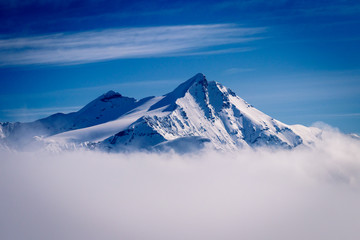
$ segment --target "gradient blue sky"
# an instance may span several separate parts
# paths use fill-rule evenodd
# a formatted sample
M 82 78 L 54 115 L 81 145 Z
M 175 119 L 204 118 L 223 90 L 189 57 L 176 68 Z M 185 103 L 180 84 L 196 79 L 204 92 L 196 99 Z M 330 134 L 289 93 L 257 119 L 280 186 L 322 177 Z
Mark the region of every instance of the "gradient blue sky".
M 121 1 L 21 0 L 0 1 L 0 121 L 30 121 L 53 113 L 74 111 L 108 90 L 115 90 L 124 95 L 139 98 L 167 93 L 179 84 L 199 72 L 205 73 L 208 80 L 215 80 L 229 87 L 241 97 L 260 110 L 285 123 L 310 125 L 319 120 L 336 127 L 345 132 L 360 133 L 360 2 L 341 0 L 319 1 L 282 0 L 278 1 L 260 0 L 236 1 Z

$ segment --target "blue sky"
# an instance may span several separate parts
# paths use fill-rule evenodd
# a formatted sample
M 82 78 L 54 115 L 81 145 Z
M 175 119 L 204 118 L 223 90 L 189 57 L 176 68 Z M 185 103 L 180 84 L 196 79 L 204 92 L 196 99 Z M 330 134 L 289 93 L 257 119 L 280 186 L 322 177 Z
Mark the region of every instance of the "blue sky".
M 360 2 L 341 0 L 319 1 L 282 0 L 276 1 L 263 0 L 243 1 L 102 1 L 92 0 L 86 1 L 48 0 L 0 1 L 0 121 L 30 121 L 53 113 L 74 111 L 108 90 L 115 90 L 124 95 L 139 98 L 167 93 L 179 84 L 199 72 L 204 73 L 209 80 L 215 80 L 229 87 L 240 96 L 260 110 L 285 123 L 310 125 L 315 122 L 322 121 L 347 132 L 360 133 Z

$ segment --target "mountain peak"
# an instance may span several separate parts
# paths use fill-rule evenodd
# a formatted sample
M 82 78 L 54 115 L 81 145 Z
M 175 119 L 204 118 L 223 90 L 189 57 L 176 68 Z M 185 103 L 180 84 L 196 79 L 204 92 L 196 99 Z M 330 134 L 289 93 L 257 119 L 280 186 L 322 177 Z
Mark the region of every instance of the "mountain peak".
M 197 82 L 201 81 L 206 80 L 206 78 L 204 74 L 202 73 L 197 73 L 196 75 L 191 78 L 192 79 L 193 79 Z
M 315 142 L 321 131 L 299 126 L 289 126 L 278 121 L 252 107 L 229 89 L 219 83 L 212 81 L 208 82 L 203 73 L 199 73 L 181 84 L 173 91 L 160 97 L 150 97 L 137 101 L 133 98 L 125 97 L 115 91 L 110 91 L 100 96 L 78 111 L 67 114 L 57 114 L 29 123 L 0 124 L 0 143 L 17 147 L 19 143 L 30 146 L 33 142 L 34 136 L 43 136 L 48 137 L 51 143 L 55 141 L 61 148 L 63 143 L 65 148 L 77 144 L 106 150 L 147 149 L 165 148 L 175 146 L 187 149 L 191 146 L 202 146 L 205 138 L 217 149 L 229 150 L 245 146 L 276 146 L 291 148 L 301 144 L 310 145 Z M 184 146 L 184 142 L 190 143 Z M 45 145 L 49 142 L 45 140 Z
M 168 106 L 164 111 L 171 111 L 174 109 L 176 100 L 185 96 L 186 92 L 194 85 L 196 84 L 207 85 L 207 81 L 205 75 L 201 73 L 199 73 L 194 76 L 181 84 L 174 90 L 168 94 L 164 95 L 164 98 L 157 103 L 152 106 L 149 110 L 153 110 L 162 107 L 169 105 Z
M 190 87 L 194 85 L 195 84 L 207 85 L 207 80 L 205 75 L 201 73 L 199 73 L 197 74 L 188 80 L 186 81 L 182 84 L 176 89 L 174 91 L 180 90 L 184 90 L 185 92 L 190 89 Z M 182 86 L 182 88 L 179 87 Z
M 120 98 L 123 96 L 119 93 L 111 90 L 101 96 L 100 99 L 102 101 L 109 101 L 111 99 L 116 98 Z

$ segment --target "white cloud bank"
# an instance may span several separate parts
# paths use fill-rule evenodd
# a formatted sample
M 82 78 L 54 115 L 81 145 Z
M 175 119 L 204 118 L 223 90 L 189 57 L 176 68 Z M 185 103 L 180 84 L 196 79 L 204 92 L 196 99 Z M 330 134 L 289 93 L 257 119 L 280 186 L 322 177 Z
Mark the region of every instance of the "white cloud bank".
M 0 65 L 50 64 L 78 64 L 116 59 L 127 58 L 171 56 L 207 54 L 214 54 L 235 51 L 250 51 L 254 49 L 248 47 L 240 48 L 232 48 L 230 44 L 237 44 L 254 41 L 261 38 L 255 35 L 265 32 L 265 28 L 249 28 L 241 27 L 235 24 L 211 24 L 207 25 L 190 25 L 168 26 L 111 29 L 73 33 L 63 33 L 20 38 L 0 39 Z M 217 46 L 222 46 L 222 49 L 215 50 L 210 48 Z
M 206 239 L 237 240 L 241 239 L 292 240 L 336 240 L 340 239 L 355 240 L 360 239 L 360 141 L 330 130 L 323 135 L 324 141 L 320 142 L 315 149 L 306 149 L 298 148 L 292 151 L 260 149 L 256 151 L 248 150 L 225 154 L 210 152 L 192 155 L 158 154 L 107 154 L 92 152 L 77 152 L 56 154 L 42 153 L 1 153 L 0 168 L 0 240 L 33 239 L 92 239 L 152 239 L 193 240 Z

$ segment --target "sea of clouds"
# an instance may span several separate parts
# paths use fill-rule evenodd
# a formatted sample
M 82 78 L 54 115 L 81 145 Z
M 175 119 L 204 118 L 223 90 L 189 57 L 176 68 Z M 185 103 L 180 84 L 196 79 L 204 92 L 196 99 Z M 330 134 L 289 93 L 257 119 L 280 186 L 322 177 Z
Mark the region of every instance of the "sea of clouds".
M 88 151 L 77 151 L 57 153 L 0 151 L 0 239 L 5 240 L 42 239 L 63 240 L 134 239 L 160 240 L 164 239 L 179 240 L 190 239 L 253 240 L 289 240 L 336 240 L 340 239 L 353 240 L 360 240 L 360 140 L 328 128 L 323 135 L 323 140 L 318 142 L 314 149 L 299 147 L 291 151 L 261 148 L 254 150 L 239 150 L 238 152 L 226 153 L 207 150 L 192 154 L 179 155 L 174 153 L 147 153 L 113 154 Z

